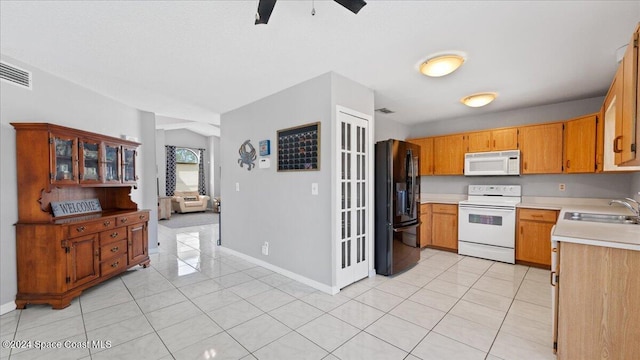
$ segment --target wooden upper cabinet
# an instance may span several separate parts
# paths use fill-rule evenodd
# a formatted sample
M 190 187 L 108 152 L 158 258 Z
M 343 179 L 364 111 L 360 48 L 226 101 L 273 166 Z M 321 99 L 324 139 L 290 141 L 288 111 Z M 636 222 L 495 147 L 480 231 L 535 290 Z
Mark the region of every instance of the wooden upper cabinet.
M 518 133 L 517 128 L 503 128 L 505 129 L 500 129 L 476 132 L 468 133 L 466 135 L 467 139 L 467 152 L 471 153 L 478 152 L 494 151 L 513 150 L 518 149 Z
M 570 120 L 565 123 L 564 138 L 564 147 L 565 169 L 565 173 L 582 173 L 595 172 L 596 168 L 596 129 L 598 118 L 596 114 Z
M 638 138 L 640 138 L 640 127 L 638 123 L 638 119 L 640 110 L 640 93 L 638 90 L 638 80 L 640 80 L 640 75 L 638 69 L 638 46 L 639 28 L 636 28 L 620 65 L 622 68 L 622 85 L 621 104 L 619 104 L 621 112 L 621 125 L 616 124 L 616 137 L 613 144 L 616 155 L 616 165 L 630 166 L 633 165 L 640 165 L 640 156 L 638 156 L 637 146 Z
M 476 152 L 484 152 L 491 151 L 491 131 L 483 131 L 479 132 L 474 132 L 466 134 L 467 146 L 467 152 L 473 153 Z
M 542 174 L 563 173 L 563 122 L 538 125 L 526 126 L 519 129 L 520 133 L 519 136 L 521 155 L 521 174 Z
M 433 138 L 434 160 L 434 175 L 463 175 L 464 157 L 464 135 L 460 134 L 455 135 L 441 136 Z
M 492 131 L 492 151 L 514 150 L 518 149 L 518 132 L 517 128 L 506 128 Z
M 419 173 L 421 176 L 433 174 L 433 138 L 419 138 L 415 139 L 411 139 L 406 141 L 408 142 L 419 145 L 421 150 L 420 153 L 420 166 Z

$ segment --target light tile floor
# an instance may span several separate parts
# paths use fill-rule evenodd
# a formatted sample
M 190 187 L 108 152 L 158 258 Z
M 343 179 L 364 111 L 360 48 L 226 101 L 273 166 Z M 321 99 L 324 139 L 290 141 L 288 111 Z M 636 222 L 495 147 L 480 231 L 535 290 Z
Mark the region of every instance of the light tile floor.
M 380 276 L 365 279 L 342 290 L 338 295 L 330 296 L 286 277 L 221 251 L 215 244 L 218 230 L 216 224 L 180 229 L 159 226 L 159 253 L 151 254 L 151 267 L 146 269 L 138 267 L 85 292 L 66 309 L 53 311 L 49 306 L 31 305 L 25 310 L 16 310 L 0 317 L 1 340 L 32 341 L 31 347 L 61 344 L 62 348 L 10 350 L 3 346 L 0 359 L 316 359 L 505 359 L 555 359 L 551 347 L 551 305 L 547 271 L 518 265 L 510 265 L 427 249 L 422 251 L 420 263 L 408 271 L 392 278 Z

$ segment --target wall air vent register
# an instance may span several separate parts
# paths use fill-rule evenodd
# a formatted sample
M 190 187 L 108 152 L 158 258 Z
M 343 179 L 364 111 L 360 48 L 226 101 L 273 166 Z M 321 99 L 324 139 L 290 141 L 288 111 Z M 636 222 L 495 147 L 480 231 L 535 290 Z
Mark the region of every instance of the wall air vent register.
M 4 62 L 0 62 L 0 79 L 3 81 L 22 87 L 32 90 L 32 76 L 31 72 L 19 68 L 13 65 L 7 63 L 3 61 Z

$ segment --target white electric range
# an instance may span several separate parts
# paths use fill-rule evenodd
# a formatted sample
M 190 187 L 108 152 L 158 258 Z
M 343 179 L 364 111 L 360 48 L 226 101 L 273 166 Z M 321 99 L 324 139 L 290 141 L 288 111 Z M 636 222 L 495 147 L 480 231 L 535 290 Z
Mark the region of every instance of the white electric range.
M 515 263 L 515 240 L 516 206 L 521 200 L 521 185 L 469 185 L 467 200 L 459 201 L 458 226 L 458 254 L 466 255 L 509 263 Z

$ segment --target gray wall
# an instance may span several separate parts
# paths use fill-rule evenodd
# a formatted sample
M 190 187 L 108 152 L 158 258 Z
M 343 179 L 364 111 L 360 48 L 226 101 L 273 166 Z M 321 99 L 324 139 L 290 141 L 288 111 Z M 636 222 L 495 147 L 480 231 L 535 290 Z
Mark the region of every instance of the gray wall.
M 154 131 L 155 124 L 151 116 L 84 88 L 11 58 L 2 55 L 2 60 L 30 71 L 33 75 L 33 90 L 28 90 L 0 81 L 0 154 L 0 190 L 2 205 L 0 209 L 0 284 L 0 302 L 3 310 L 12 306 L 17 290 L 15 240 L 15 230 L 13 224 L 17 223 L 17 193 L 15 131 L 9 122 L 48 122 L 117 137 L 124 135 L 137 137 L 143 145 L 139 150 L 139 183 L 138 189 L 132 191 L 132 199 L 142 208 L 146 208 L 152 211 L 149 227 L 150 242 L 150 251 L 155 251 L 155 242 L 150 236 L 157 234 L 157 208 L 156 199 L 147 192 L 150 182 L 155 195 L 155 180 L 154 173 L 148 174 L 147 163 L 155 164 Z
M 388 119 L 386 119 L 382 116 L 376 116 L 375 127 L 375 142 L 391 139 L 405 140 L 410 137 L 411 131 L 411 126 L 404 124 Z
M 466 194 L 468 184 L 522 184 L 524 196 L 577 197 L 604 198 L 627 197 L 632 191 L 632 180 L 634 173 L 625 174 L 525 175 L 518 177 L 474 177 L 452 176 L 422 176 L 421 181 L 421 191 L 425 193 L 439 193 Z M 420 137 L 494 128 L 571 119 L 575 117 L 599 111 L 604 99 L 600 97 L 507 111 L 477 116 L 435 121 L 419 124 L 412 127 L 410 137 Z M 566 184 L 566 188 L 564 192 L 558 190 L 560 182 Z
M 221 188 L 222 205 L 221 224 L 223 246 L 329 286 L 333 286 L 332 245 L 332 139 L 335 105 L 341 105 L 372 116 L 373 110 L 373 92 L 336 74 L 328 73 L 222 115 L 221 120 L 221 161 L 222 165 Z M 276 131 L 313 122 L 321 122 L 321 162 L 319 171 L 277 172 L 277 146 Z M 259 140 L 271 140 L 271 167 L 267 169 L 254 168 L 250 171 L 238 165 L 238 148 L 248 138 L 257 151 Z M 261 248 L 264 241 L 268 241 L 270 245 L 269 256 L 262 255 Z M 311 195 L 311 183 L 319 183 L 319 196 Z M 240 192 L 235 191 L 236 182 L 240 187 Z
M 213 170 L 212 185 L 213 191 L 212 193 L 214 197 L 220 197 L 220 180 L 221 168 L 220 145 L 220 137 L 216 136 L 209 137 L 210 141 L 212 160 L 212 172 Z

